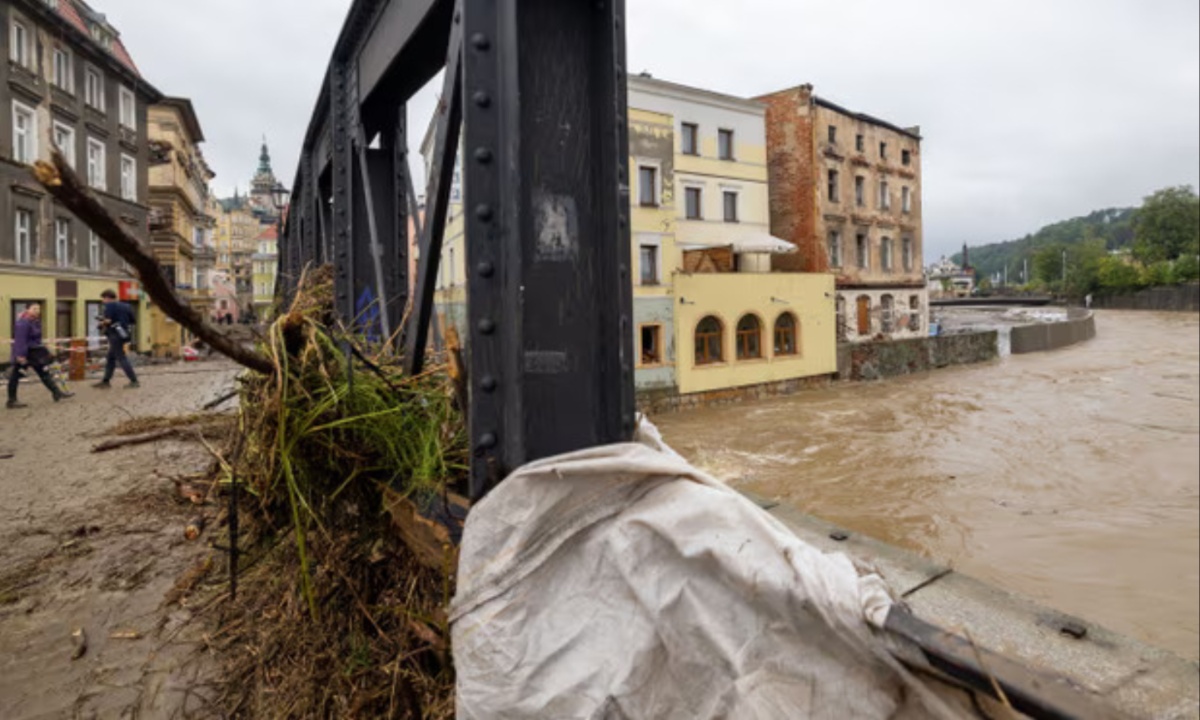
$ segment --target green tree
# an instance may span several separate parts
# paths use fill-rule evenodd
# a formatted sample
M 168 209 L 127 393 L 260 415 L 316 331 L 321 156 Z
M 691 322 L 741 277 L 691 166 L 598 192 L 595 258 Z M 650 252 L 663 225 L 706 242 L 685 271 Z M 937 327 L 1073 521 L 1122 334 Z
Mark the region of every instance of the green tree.
M 1141 276 L 1138 269 L 1119 257 L 1113 256 L 1107 256 L 1099 263 L 1097 275 L 1101 291 L 1112 293 L 1120 293 L 1135 290 L 1141 287 Z
M 1181 283 L 1200 280 L 1200 253 L 1187 253 L 1179 257 L 1175 262 L 1172 275 L 1174 283 Z
M 1200 252 L 1200 198 L 1191 186 L 1179 186 L 1161 189 L 1145 199 L 1142 207 L 1137 211 L 1134 222 L 1134 256 L 1145 265 L 1176 259 L 1182 255 L 1194 255 Z
M 1149 287 L 1161 286 L 1173 284 L 1173 270 L 1170 262 L 1163 260 L 1142 267 L 1141 278 L 1142 284 Z
M 1047 287 L 1056 288 L 1061 286 L 1063 275 L 1063 254 L 1065 247 L 1059 244 L 1053 244 L 1042 248 L 1035 253 L 1031 265 L 1031 273 L 1036 280 Z

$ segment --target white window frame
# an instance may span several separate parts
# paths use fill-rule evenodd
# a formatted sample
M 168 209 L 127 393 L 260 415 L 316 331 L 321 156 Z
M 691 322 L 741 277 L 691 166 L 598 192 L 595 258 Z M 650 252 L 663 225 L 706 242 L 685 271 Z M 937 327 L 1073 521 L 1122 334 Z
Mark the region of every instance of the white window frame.
M 99 238 L 94 231 L 89 230 L 89 247 L 88 266 L 91 271 L 100 271 L 103 261 L 102 250 Z
M 731 223 L 740 223 L 740 193 L 738 189 L 732 188 L 722 188 L 722 218 L 724 222 Z M 729 219 L 728 208 L 726 204 L 730 195 L 733 195 L 733 218 Z
M 120 160 L 120 190 L 122 199 L 129 201 L 136 201 L 137 197 L 137 166 L 136 161 L 132 156 L 122 153 Z
M 890 209 L 890 195 L 887 180 L 881 180 L 879 184 L 879 205 L 880 209 L 886 210 Z
M 33 261 L 33 213 L 28 210 L 18 208 L 14 213 L 14 259 L 17 264 L 31 265 Z
M 841 268 L 843 252 L 842 248 L 841 233 L 839 230 L 833 230 L 828 233 L 827 244 L 830 266 L 832 268 Z
M 87 141 L 87 180 L 90 187 L 103 191 L 107 190 L 106 146 L 102 141 L 89 137 Z M 98 168 L 94 167 L 92 149 L 98 149 Z
M 53 81 L 56 86 L 70 94 L 74 94 L 73 56 L 68 48 L 55 46 L 52 51 L 53 75 Z
M 30 164 L 37 160 L 39 155 L 38 138 L 38 120 L 36 111 L 31 107 L 13 99 L 12 109 L 13 127 L 13 160 L 21 163 Z M 18 120 L 21 116 L 27 120 L 27 125 L 23 131 L 18 128 Z
M 67 268 L 71 266 L 70 243 L 70 234 L 71 224 L 69 220 L 60 217 L 55 219 L 54 225 L 55 229 L 55 255 L 57 268 Z
M 705 187 L 701 184 L 693 184 L 684 184 L 683 201 L 683 212 L 682 216 L 684 220 L 701 221 L 705 220 L 704 203 Z M 688 198 L 691 191 L 695 191 L 698 193 L 697 208 L 698 213 L 696 217 L 691 217 L 688 213 Z
M 136 95 L 128 88 L 124 86 L 119 86 L 119 124 L 123 127 L 136 131 L 137 129 L 137 114 Z
M 884 236 L 881 240 L 881 269 L 885 272 L 891 273 L 893 269 L 893 257 L 894 251 L 892 238 Z
M 31 37 L 26 23 L 13 19 L 10 24 L 10 60 L 24 67 L 29 68 L 31 55 L 29 43 Z
M 75 129 L 71 126 L 56 120 L 53 123 L 53 135 L 54 143 L 58 146 L 72 169 L 76 168 L 76 138 Z
M 649 235 L 645 236 L 639 235 L 636 239 L 636 243 L 638 255 L 638 272 L 637 277 L 639 286 L 654 287 L 659 286 L 663 283 L 662 266 L 662 245 L 661 238 Z M 643 282 L 642 253 L 642 248 L 653 248 L 654 254 L 653 280 L 649 282 Z
M 902 186 L 902 212 L 906 214 L 911 213 L 911 189 L 907 186 Z
M 871 266 L 870 258 L 871 240 L 869 232 L 856 233 L 855 237 L 856 243 L 856 259 L 859 270 L 870 270 Z M 860 248 L 858 240 L 861 235 L 863 241 Z
M 902 262 L 904 271 L 912 271 L 914 264 L 913 260 L 914 256 L 914 240 L 910 237 L 902 237 Z
M 105 80 L 102 71 L 89 65 L 85 69 L 85 104 L 102 113 L 106 112 Z

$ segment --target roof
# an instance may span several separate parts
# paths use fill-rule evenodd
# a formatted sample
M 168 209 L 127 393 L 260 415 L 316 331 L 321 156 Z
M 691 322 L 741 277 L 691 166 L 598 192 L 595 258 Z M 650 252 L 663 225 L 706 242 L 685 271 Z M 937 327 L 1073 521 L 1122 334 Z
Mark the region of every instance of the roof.
M 900 127 L 891 123 L 864 113 L 855 112 L 838 105 L 819 96 L 813 95 L 813 100 L 815 104 L 854 118 L 864 122 L 889 129 L 917 140 L 922 140 L 919 132 L 914 132 L 913 129 Z
M 264 240 L 277 240 L 277 227 L 273 224 L 264 227 L 260 233 L 254 238 L 255 241 Z
M 103 15 L 97 12 L 80 0 L 57 0 L 52 6 L 60 17 L 76 28 L 91 40 L 92 44 L 102 47 L 92 36 L 86 18 L 102 25 L 112 34 L 111 49 L 106 49 L 115 59 L 140 78 L 141 74 L 121 40 L 117 32 L 107 22 Z
M 193 143 L 205 142 L 205 139 L 191 100 L 187 98 L 177 97 L 164 97 L 156 104 L 174 109 L 178 112 Z
M 629 75 L 627 79 L 627 89 L 631 92 L 635 91 L 672 96 L 681 99 L 718 105 L 730 108 L 764 114 L 766 109 L 765 104 L 758 100 L 730 95 L 706 89 L 658 79 L 646 72 L 636 75 Z

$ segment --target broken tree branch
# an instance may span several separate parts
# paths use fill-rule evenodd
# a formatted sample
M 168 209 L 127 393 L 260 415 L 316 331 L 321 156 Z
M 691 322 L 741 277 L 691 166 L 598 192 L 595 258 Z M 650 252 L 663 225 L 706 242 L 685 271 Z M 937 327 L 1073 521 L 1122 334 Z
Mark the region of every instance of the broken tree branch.
M 170 287 L 159 263 L 139 241 L 127 232 L 90 191 L 81 182 L 58 149 L 54 148 L 51 155 L 52 163 L 38 161 L 33 168 L 33 174 L 49 193 L 108 244 L 119 256 L 133 267 L 141 284 L 152 300 L 163 312 L 217 351 L 246 367 L 264 374 L 272 374 L 276 368 L 265 356 L 240 344 L 211 325 Z

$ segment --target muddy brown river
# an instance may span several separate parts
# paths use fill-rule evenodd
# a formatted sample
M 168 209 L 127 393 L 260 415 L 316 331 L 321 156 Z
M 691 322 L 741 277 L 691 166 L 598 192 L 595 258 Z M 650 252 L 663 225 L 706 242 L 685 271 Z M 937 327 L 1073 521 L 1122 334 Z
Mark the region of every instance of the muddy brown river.
M 815 515 L 947 563 L 961 571 L 1196 660 L 1200 653 L 1200 323 L 1198 315 L 1103 311 L 1097 315 L 1097 338 L 1083 345 L 1049 353 L 1007 357 L 994 363 L 874 383 L 847 384 L 777 399 L 653 418 L 670 444 L 702 468 L 732 484 L 792 503 Z

